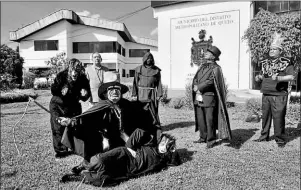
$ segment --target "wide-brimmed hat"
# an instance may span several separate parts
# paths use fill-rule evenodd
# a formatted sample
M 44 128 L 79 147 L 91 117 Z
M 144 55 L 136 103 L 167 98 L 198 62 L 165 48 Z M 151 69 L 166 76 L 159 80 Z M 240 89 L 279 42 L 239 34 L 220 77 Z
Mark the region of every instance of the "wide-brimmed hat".
M 212 46 L 210 47 L 206 50 L 210 52 L 215 56 L 216 60 L 219 60 L 219 56 L 221 55 L 221 51 L 215 46 Z
M 108 87 L 111 87 L 115 86 L 120 87 L 121 90 L 121 94 L 124 94 L 129 90 L 128 87 L 120 83 L 120 78 L 117 72 L 104 72 L 104 77 L 103 84 L 99 87 L 98 91 L 98 95 L 99 97 L 103 97 L 103 94 L 107 91 Z

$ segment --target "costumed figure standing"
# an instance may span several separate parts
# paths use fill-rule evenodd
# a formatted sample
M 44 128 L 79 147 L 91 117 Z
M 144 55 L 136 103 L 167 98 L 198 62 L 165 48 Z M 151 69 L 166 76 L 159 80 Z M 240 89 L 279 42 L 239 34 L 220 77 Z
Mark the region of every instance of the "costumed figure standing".
M 221 52 L 216 46 L 211 46 L 207 51 L 204 56 L 206 63 L 202 64 L 199 68 L 193 80 L 192 87 L 193 91 L 192 92 L 195 115 L 196 127 L 195 132 L 199 131 L 200 137 L 195 143 L 207 143 L 207 148 L 212 148 L 216 143 L 217 138 L 216 134 L 216 130 L 218 130 L 218 138 L 220 139 L 231 140 L 231 132 L 229 119 L 227 110 L 226 105 L 226 98 L 225 85 L 223 76 L 221 68 L 216 62 L 219 58 Z
M 66 156 L 70 153 L 67 147 L 62 144 L 61 141 L 65 127 L 60 124 L 60 117 L 72 117 L 78 115 L 82 113 L 82 109 L 81 105 L 80 100 L 85 101 L 90 97 L 90 91 L 89 82 L 86 77 L 84 73 L 84 68 L 82 64 L 79 60 L 75 59 L 71 59 L 68 64 L 68 68 L 58 73 L 51 87 L 51 92 L 53 96 L 51 100 L 49 105 L 51 114 L 50 120 L 52 132 L 54 149 L 56 153 L 55 157 L 57 158 Z M 64 120 L 61 122 L 65 122 Z
M 261 82 L 262 102 L 262 125 L 261 136 L 255 140 L 256 142 L 269 141 L 269 134 L 272 120 L 273 120 L 275 141 L 279 147 L 284 147 L 286 143 L 285 134 L 285 120 L 286 110 L 288 98 L 288 82 L 294 80 L 294 66 L 290 63 L 290 59 L 282 56 L 283 50 L 282 43 L 284 40 L 280 33 L 275 32 L 272 39 L 269 52 L 269 57 L 261 61 L 262 69 L 261 74 L 256 76 L 255 80 L 258 82 Z
M 163 90 L 161 80 L 161 69 L 156 66 L 154 60 L 153 55 L 149 52 L 148 52 L 144 55 L 143 60 L 143 64 L 135 69 L 135 74 L 133 84 L 132 96 L 133 100 L 136 100 L 142 102 L 152 102 L 153 108 L 154 106 L 154 111 L 158 120 L 159 120 L 158 111 L 159 104 L 159 100 L 163 95 Z

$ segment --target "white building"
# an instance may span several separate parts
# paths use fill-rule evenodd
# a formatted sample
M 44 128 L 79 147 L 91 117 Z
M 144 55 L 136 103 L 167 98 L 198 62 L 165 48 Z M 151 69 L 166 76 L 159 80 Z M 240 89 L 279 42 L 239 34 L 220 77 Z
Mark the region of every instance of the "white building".
M 162 77 L 163 83 L 167 84 L 171 89 L 184 89 L 187 79 L 194 75 L 196 71 L 196 66 L 191 67 L 190 62 L 192 42 L 191 37 L 198 41 L 198 32 L 204 28 L 207 32 L 206 40 L 209 36 L 213 36 L 213 45 L 217 46 L 221 51 L 220 61 L 217 62 L 222 68 L 225 77 L 230 89 L 259 89 L 259 85 L 254 82 L 254 77 L 261 68 L 254 68 L 251 63 L 250 54 L 246 51 L 248 50 L 247 41 L 243 41 L 242 38 L 249 25 L 251 20 L 259 10 L 259 7 L 278 14 L 301 10 L 300 1 L 233 1 L 223 2 L 215 1 L 211 2 L 199 1 L 152 1 L 151 4 L 153 8 L 154 16 L 158 21 L 158 58 L 162 71 Z
M 149 50 L 154 55 L 155 60 L 157 56 L 157 41 L 149 39 L 135 37 L 131 35 L 125 25 L 121 23 L 106 20 L 98 18 L 92 18 L 78 15 L 74 12 L 70 10 L 59 10 L 33 23 L 27 25 L 15 31 L 10 32 L 10 41 L 19 42 L 20 55 L 25 59 L 24 68 L 28 70 L 32 68 L 44 68 L 49 67 L 45 61 L 61 52 L 65 52 L 68 58 L 76 58 L 85 63 L 91 63 L 91 53 L 96 51 L 100 52 L 103 60 L 102 64 L 110 69 L 119 71 L 122 82 L 127 82 L 131 83 L 134 72 L 134 68 L 141 64 L 144 53 Z

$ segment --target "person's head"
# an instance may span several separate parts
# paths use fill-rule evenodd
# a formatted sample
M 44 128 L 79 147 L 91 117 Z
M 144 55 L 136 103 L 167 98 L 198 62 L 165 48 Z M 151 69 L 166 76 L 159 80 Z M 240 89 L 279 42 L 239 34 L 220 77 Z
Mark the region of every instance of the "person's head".
M 118 74 L 114 72 L 105 72 L 104 75 L 104 83 L 99 87 L 98 91 L 98 95 L 100 99 L 105 99 L 110 101 L 113 103 L 117 103 L 122 97 L 122 95 L 128 91 L 128 87 L 120 83 L 119 80 Z
M 176 148 L 176 141 L 175 137 L 172 136 L 168 134 L 165 133 L 161 135 L 161 137 L 158 147 L 159 153 L 166 154 L 164 153 L 170 152 L 174 152 Z
M 210 46 L 212 47 L 208 48 L 204 55 L 204 57 L 206 60 L 213 61 L 218 61 L 219 59 L 220 54 L 221 56 L 221 51 L 215 46 Z
M 272 35 L 272 39 L 269 49 L 269 56 L 272 58 L 276 58 L 280 57 L 280 56 L 282 52 L 283 46 L 282 48 L 282 43 L 284 40 L 283 36 L 282 38 L 282 33 L 274 32 L 273 37 Z
M 146 52 L 144 56 L 143 57 L 143 64 L 147 66 L 153 66 L 155 63 L 153 55 L 149 52 Z
M 92 61 L 94 66 L 96 66 L 100 67 L 101 66 L 102 58 L 100 54 L 101 53 L 95 52 L 93 53 L 92 54 Z
M 71 81 L 76 81 L 81 72 L 83 72 L 83 68 L 84 69 L 82 64 L 78 59 L 72 58 L 74 59 L 70 59 L 68 65 L 68 76 Z
M 271 46 L 269 52 L 269 56 L 272 58 L 276 58 L 280 57 L 282 50 L 281 48 Z

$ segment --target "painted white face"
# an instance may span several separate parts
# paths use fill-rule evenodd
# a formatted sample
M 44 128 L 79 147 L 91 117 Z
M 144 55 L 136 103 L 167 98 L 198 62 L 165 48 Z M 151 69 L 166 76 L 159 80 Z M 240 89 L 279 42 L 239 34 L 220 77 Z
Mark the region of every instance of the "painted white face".
M 215 58 L 215 57 L 210 51 L 206 51 L 204 55 L 204 58 L 207 60 L 214 60 Z
M 168 148 L 172 148 L 170 143 L 171 143 L 170 139 L 165 136 L 163 136 L 158 146 L 159 153 L 166 153 L 168 150 Z
M 121 88 L 118 86 L 110 86 L 109 88 L 108 86 L 107 93 L 108 100 L 114 103 L 117 103 L 121 98 Z
M 102 61 L 102 59 L 99 53 L 94 53 L 92 56 L 93 64 L 97 66 L 101 66 L 100 65 Z
M 78 77 L 79 73 L 76 71 L 75 70 L 71 70 L 70 75 L 72 76 L 70 76 L 72 80 L 72 81 L 76 81 Z
M 269 52 L 269 56 L 272 58 L 276 58 L 280 57 L 281 50 L 279 48 L 275 47 L 271 47 Z

